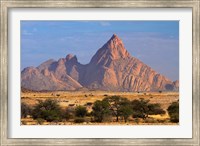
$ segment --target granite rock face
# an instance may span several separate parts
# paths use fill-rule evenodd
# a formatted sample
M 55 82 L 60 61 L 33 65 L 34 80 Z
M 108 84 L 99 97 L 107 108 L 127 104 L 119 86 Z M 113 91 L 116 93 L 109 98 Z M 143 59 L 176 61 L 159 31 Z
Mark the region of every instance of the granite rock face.
M 43 63 L 37 67 L 29 67 L 24 69 L 21 73 L 21 84 L 23 88 L 34 90 L 79 90 L 83 88 L 94 90 L 124 91 L 157 91 L 161 90 L 174 91 L 178 90 L 179 86 L 179 81 L 172 82 L 164 76 L 158 73 L 148 66 L 136 58 L 131 56 L 124 46 L 122 40 L 118 36 L 114 34 L 109 41 L 100 48 L 92 58 L 89 64 L 83 65 L 78 62 L 77 57 L 71 54 L 67 54 L 66 58 L 62 58 L 57 61 L 49 60 Z

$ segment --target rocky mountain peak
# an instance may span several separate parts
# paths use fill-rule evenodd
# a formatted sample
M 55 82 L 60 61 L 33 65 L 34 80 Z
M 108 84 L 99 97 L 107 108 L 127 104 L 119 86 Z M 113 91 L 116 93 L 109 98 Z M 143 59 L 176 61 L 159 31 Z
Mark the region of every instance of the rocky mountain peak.
M 121 39 L 115 34 L 113 34 L 113 35 L 106 44 L 102 45 L 104 46 L 100 48 L 93 57 L 91 61 L 91 62 L 95 62 L 98 63 L 103 61 L 106 62 L 109 60 L 116 60 L 122 58 L 130 57 L 131 56 L 125 48 L 123 43 Z
M 71 54 L 69 54 L 66 56 L 66 60 L 68 60 L 72 59 L 75 55 Z
M 123 58 L 130 56 L 130 55 L 127 50 L 126 50 L 122 41 L 116 34 L 113 34 L 113 35 L 109 41 L 104 45 L 104 49 L 108 51 L 109 54 L 110 52 L 110 54 L 112 58 L 112 59 L 116 59 Z
M 120 38 L 115 34 L 113 34 L 111 38 L 111 40 L 117 39 L 115 40 L 120 40 Z
M 66 61 L 72 61 L 77 62 L 77 58 L 76 55 L 70 54 L 69 53 L 66 57 Z

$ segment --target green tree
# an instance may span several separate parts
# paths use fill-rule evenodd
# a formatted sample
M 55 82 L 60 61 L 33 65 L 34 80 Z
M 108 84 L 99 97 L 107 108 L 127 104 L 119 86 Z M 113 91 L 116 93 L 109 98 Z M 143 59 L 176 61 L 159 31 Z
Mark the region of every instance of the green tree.
M 118 96 L 110 96 L 112 97 L 107 97 L 102 100 L 105 101 L 109 103 L 109 107 L 112 112 L 112 113 L 116 118 L 117 123 L 119 121 L 119 117 L 121 116 L 123 112 L 121 111 L 125 111 L 125 108 L 122 108 L 123 103 L 127 102 L 128 100 L 129 99 L 125 98 Z
M 141 118 L 145 119 L 146 118 L 146 114 L 148 111 L 148 104 L 149 100 L 145 100 L 142 98 L 139 100 L 133 100 L 131 104 L 132 104 L 133 113 L 132 117 L 133 115 L 133 118 Z
M 92 109 L 93 109 L 92 114 L 94 116 L 94 120 L 97 122 L 103 122 L 101 121 L 105 120 L 106 117 L 109 117 L 111 113 L 109 109 L 109 105 L 108 101 L 104 100 L 102 101 L 99 100 L 95 101 L 93 106 Z
M 86 107 L 80 105 L 76 107 L 75 110 L 75 115 L 78 117 L 85 117 L 87 113 L 87 111 Z
M 179 102 L 175 102 L 171 103 L 171 104 L 168 108 L 167 110 L 170 117 L 170 120 L 173 122 L 179 122 Z
M 160 106 L 160 104 L 153 104 L 149 103 L 149 100 L 146 100 L 142 98 L 139 100 L 133 100 L 132 103 L 133 114 L 133 118 L 141 118 L 145 119 L 149 116 L 147 115 L 152 115 L 165 114 L 165 112 Z
M 123 100 L 120 104 L 119 110 L 120 114 L 120 117 L 121 115 L 126 123 L 129 117 L 133 112 L 131 105 L 131 102 L 127 99 L 128 100 Z
M 43 119 L 49 122 L 56 121 L 61 121 L 63 117 L 63 113 L 64 113 L 63 111 L 57 102 L 58 101 L 51 100 L 50 99 L 43 101 L 39 101 L 39 103 L 35 106 L 33 110 L 32 115 L 34 119 Z
M 28 116 L 26 115 L 31 115 L 32 110 L 31 107 L 24 103 L 21 103 L 21 118 L 25 118 Z

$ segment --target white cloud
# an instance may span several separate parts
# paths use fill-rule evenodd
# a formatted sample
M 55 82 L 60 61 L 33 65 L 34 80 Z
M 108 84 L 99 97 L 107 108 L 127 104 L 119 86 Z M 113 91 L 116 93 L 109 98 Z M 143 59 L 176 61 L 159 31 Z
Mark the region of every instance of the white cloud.
M 100 25 L 103 26 L 109 26 L 112 25 L 108 22 L 100 22 Z
M 32 35 L 32 33 L 25 30 L 23 30 L 22 33 L 22 35 Z

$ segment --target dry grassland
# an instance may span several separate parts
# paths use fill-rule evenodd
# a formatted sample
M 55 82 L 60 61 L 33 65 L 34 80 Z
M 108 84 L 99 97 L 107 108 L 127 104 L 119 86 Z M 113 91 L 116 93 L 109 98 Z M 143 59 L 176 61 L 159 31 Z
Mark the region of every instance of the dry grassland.
M 179 93 L 177 92 L 161 92 L 163 93 L 153 92 L 138 93 L 132 92 L 118 92 L 98 91 L 73 91 L 75 92 L 71 91 L 70 92 L 66 91 L 58 91 L 54 92 L 37 92 L 25 93 L 21 93 L 21 102 L 23 102 L 31 106 L 37 104 L 39 100 L 43 101 L 47 99 L 57 100 L 59 104 L 64 108 L 70 105 L 74 105 L 74 106 L 78 105 L 82 105 L 86 104 L 90 102 L 92 103 L 96 101 L 97 100 L 101 100 L 106 97 L 109 96 L 118 95 L 122 97 L 128 98 L 130 100 L 138 99 L 140 98 L 149 99 L 151 104 L 152 103 L 157 103 L 161 104 L 161 107 L 166 110 L 170 103 L 171 103 L 178 100 L 179 98 Z
M 163 93 L 155 92 L 145 92 L 141 93 L 129 92 L 118 92 L 98 91 L 58 91 L 54 92 L 33 92 L 21 93 L 21 102 L 23 102 L 31 106 L 33 106 L 39 102 L 37 101 L 43 101 L 47 99 L 50 99 L 55 100 L 59 103 L 62 108 L 65 108 L 69 106 L 74 107 L 78 105 L 84 105 L 86 106 L 88 111 L 92 111 L 92 107 L 91 103 L 95 102 L 97 100 L 101 100 L 106 97 L 111 96 L 118 95 L 122 97 L 129 98 L 127 99 L 132 100 L 142 98 L 150 100 L 150 103 L 159 103 L 164 110 L 167 110 L 168 106 L 173 102 L 179 100 L 179 93 L 177 92 L 161 92 Z M 158 120 L 162 120 L 169 119 L 168 113 L 164 115 L 150 115 L 148 116 Z M 33 125 L 35 124 L 34 120 L 26 118 L 21 120 L 27 122 L 27 124 Z M 105 125 L 114 125 L 118 124 L 126 125 L 123 121 L 121 124 L 119 123 L 103 123 Z M 57 125 L 72 125 L 72 123 L 68 122 L 65 123 L 61 122 L 62 123 L 57 123 Z M 102 125 L 102 123 L 84 123 L 82 125 L 84 124 L 95 125 L 99 124 Z M 151 124 L 155 124 L 155 123 L 142 123 L 142 122 L 138 125 L 142 124 L 141 125 L 145 124 L 146 125 Z M 169 125 L 174 123 L 156 123 L 157 126 L 157 124 L 165 124 Z M 53 126 L 55 123 L 51 123 Z M 137 123 L 131 123 L 134 124 L 139 124 Z M 45 124 L 50 124 L 49 122 Z

